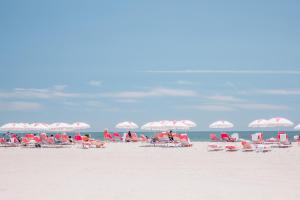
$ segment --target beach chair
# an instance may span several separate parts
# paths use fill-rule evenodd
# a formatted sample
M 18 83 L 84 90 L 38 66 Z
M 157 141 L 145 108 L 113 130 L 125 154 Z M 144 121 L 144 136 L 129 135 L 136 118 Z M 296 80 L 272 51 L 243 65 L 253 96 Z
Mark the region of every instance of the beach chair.
M 246 141 L 242 141 L 241 143 L 242 147 L 242 151 L 245 152 L 250 152 L 254 151 L 254 147 L 253 146 L 250 142 Z
M 4 138 L 0 138 L 0 147 L 17 147 L 18 145 L 19 144 L 9 141 L 8 141 Z
M 252 143 L 257 144 L 261 144 L 265 141 L 263 141 L 263 137 L 262 133 L 255 133 L 251 135 Z
M 113 137 L 115 141 L 122 141 L 122 137 L 118 132 L 114 132 L 116 133 L 113 133 Z
M 240 148 L 238 146 L 234 145 L 226 145 L 225 148 L 226 151 L 230 152 L 234 152 L 239 150 Z
M 180 139 L 180 145 L 183 147 L 191 147 L 192 145 L 192 144 L 187 134 L 181 134 L 179 135 Z
M 237 142 L 239 139 L 239 134 L 238 133 L 233 133 L 230 137 L 232 138 L 230 139 L 234 142 Z
M 214 142 L 217 142 L 221 140 L 216 136 L 217 135 L 213 133 L 211 134 L 210 135 L 210 140 Z
M 294 138 L 295 141 L 299 143 L 297 144 L 300 144 L 300 139 L 299 135 L 295 135 Z
M 82 137 L 80 133 L 76 133 L 76 136 L 75 134 L 74 139 L 75 143 L 81 143 L 82 141 Z
M 280 148 L 284 148 L 291 147 L 292 145 L 290 141 L 288 139 L 288 135 L 285 133 L 280 132 L 282 133 L 278 134 L 279 138 L 279 146 Z
M 229 142 L 233 142 L 234 140 L 235 139 L 231 138 L 231 136 L 227 133 L 224 132 L 220 134 L 221 140 L 224 141 Z
M 220 145 L 216 143 L 209 143 L 207 147 L 207 150 L 210 151 L 222 151 L 224 149 L 223 146 Z
M 265 140 L 264 143 L 267 144 L 278 144 L 279 141 L 277 141 L 279 140 L 273 137 L 270 138 Z
M 112 135 L 108 132 L 105 132 L 103 136 L 105 141 L 114 142 L 115 142 L 115 140 Z
M 270 145 L 262 144 L 257 144 L 256 147 L 256 152 L 263 152 L 261 153 L 270 152 L 272 150 Z
M 148 138 L 143 134 L 141 134 L 139 140 L 142 142 L 148 142 Z

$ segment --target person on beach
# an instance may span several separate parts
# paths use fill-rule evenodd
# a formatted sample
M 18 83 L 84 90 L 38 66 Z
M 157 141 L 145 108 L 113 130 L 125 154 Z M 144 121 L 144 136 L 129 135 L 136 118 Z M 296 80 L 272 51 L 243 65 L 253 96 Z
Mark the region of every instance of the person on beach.
M 171 142 L 175 141 L 174 140 L 172 133 L 172 130 L 170 130 L 169 134 L 168 132 L 168 137 Z
M 127 134 L 128 138 L 126 138 L 126 142 L 131 142 L 132 140 L 132 136 L 131 131 L 127 131 L 129 132 Z

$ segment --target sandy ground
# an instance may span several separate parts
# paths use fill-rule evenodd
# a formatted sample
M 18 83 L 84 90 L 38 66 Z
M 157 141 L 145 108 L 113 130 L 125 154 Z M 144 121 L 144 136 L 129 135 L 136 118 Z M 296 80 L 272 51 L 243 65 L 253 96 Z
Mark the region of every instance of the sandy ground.
M 293 148 L 283 149 L 273 149 L 271 153 L 219 152 L 207 152 L 206 147 L 208 143 L 198 142 L 191 148 L 177 148 L 143 147 L 141 143 L 131 144 L 108 144 L 105 149 L 84 149 L 76 148 L 54 149 L 32 149 L 10 148 L 0 148 L 0 199 L 7 200 L 34 199 L 69 199 L 74 200 L 93 199 L 128 199 L 132 200 L 139 199 L 186 199 L 190 200 L 197 199 L 249 199 L 253 200 L 268 199 L 272 200 L 279 199 L 295 200 L 300 198 L 300 145 L 294 144 Z

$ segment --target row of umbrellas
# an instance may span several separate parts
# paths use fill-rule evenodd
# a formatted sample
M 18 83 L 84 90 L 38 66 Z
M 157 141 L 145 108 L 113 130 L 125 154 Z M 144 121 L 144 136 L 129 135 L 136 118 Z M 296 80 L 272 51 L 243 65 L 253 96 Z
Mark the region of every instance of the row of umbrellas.
M 162 130 L 168 130 L 172 129 L 177 130 L 187 130 L 189 129 L 197 126 L 195 122 L 188 120 L 182 120 L 178 121 L 174 120 L 164 120 L 162 121 L 158 121 L 150 122 L 145 124 L 140 128 L 143 130 L 155 131 Z M 266 119 L 259 119 L 255 120 L 249 124 L 250 129 L 251 128 L 261 128 L 282 127 L 290 127 L 295 126 L 293 122 L 285 118 L 279 117 L 274 117 L 276 118 Z M 210 127 L 208 128 L 220 129 L 234 128 L 234 124 L 228 121 L 222 120 L 214 122 L 208 126 Z M 116 125 L 116 128 L 123 129 L 135 129 L 139 128 L 138 125 L 133 122 L 123 122 Z M 300 130 L 300 124 L 295 127 L 296 130 Z
M 56 131 L 68 132 L 77 130 L 81 130 L 90 128 L 90 125 L 84 122 L 76 122 L 71 124 L 62 122 L 58 122 L 56 123 L 49 124 L 45 123 L 7 123 L 0 127 L 0 131 L 35 131 L 39 132 L 41 131 L 45 131 L 58 132 Z
M 76 122 L 71 124 L 62 122 L 58 122 L 50 124 L 44 123 L 8 123 L 0 127 L 0 131 L 54 131 L 52 132 L 60 131 L 67 132 L 86 129 L 90 128 L 90 125 L 84 122 Z M 164 120 L 160 121 L 156 121 L 145 123 L 141 128 L 143 130 L 153 131 L 170 130 L 189 130 L 189 129 L 197 126 L 197 124 L 190 120 L 178 120 L 180 121 L 172 120 Z M 291 127 L 295 124 L 289 120 L 285 118 L 279 117 L 268 119 L 259 119 L 255 120 L 249 124 L 249 128 L 256 128 L 279 127 Z M 209 128 L 222 129 L 229 128 L 233 128 L 234 124 L 228 121 L 222 120 L 221 121 L 217 121 L 209 125 Z M 140 127 L 133 122 L 126 121 L 117 124 L 115 128 L 128 130 L 133 129 L 137 129 Z M 300 130 L 300 124 L 295 127 L 295 129 Z

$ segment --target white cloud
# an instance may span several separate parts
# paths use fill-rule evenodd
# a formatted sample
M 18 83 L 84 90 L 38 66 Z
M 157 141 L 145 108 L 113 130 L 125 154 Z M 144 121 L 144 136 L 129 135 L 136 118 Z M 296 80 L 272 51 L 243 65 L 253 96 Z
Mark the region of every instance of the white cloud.
M 224 102 L 235 102 L 244 101 L 241 99 L 237 98 L 233 96 L 219 95 L 213 95 L 215 96 L 211 96 L 205 97 L 211 100 L 219 101 Z
M 46 99 L 62 97 L 78 97 L 82 95 L 78 93 L 73 93 L 65 92 L 64 90 L 65 86 L 55 86 L 52 88 L 41 88 L 43 89 L 37 88 L 15 88 L 14 90 L 10 91 L 0 91 L 0 97 L 2 98 L 6 98 L 25 99 L 31 99 L 35 98 L 40 99 Z
M 251 110 L 289 110 L 289 107 L 284 105 L 265 104 L 253 103 L 247 103 L 245 104 L 240 104 L 234 105 L 237 107 L 242 109 Z
M 89 85 L 98 87 L 102 85 L 102 81 L 94 80 L 90 80 L 88 83 Z
M 108 97 L 123 98 L 127 98 L 132 99 L 136 98 L 155 97 L 165 96 L 176 97 L 190 97 L 199 95 L 196 92 L 192 90 L 175 89 L 167 88 L 155 88 L 147 91 L 127 91 L 112 93 L 107 93 L 102 96 L 104 96 Z
M 0 102 L 0 111 L 33 111 L 42 109 L 43 106 L 41 104 L 34 102 L 15 101 L 14 101 L 12 102 Z
M 221 112 L 228 111 L 234 111 L 235 109 L 233 107 L 225 105 L 209 104 L 204 104 L 206 105 L 202 105 L 194 106 L 191 108 L 205 111 L 214 111 L 218 112 L 217 111 Z
M 118 99 L 114 101 L 117 101 L 115 102 L 124 103 L 134 103 L 139 102 L 135 99 Z
M 252 74 L 256 75 L 257 74 L 272 75 L 276 74 L 280 75 L 285 74 L 294 75 L 298 75 L 300 74 L 300 70 L 148 70 L 144 72 L 151 73 L 171 74 L 238 74 L 236 75 L 244 74 L 248 74 L 248 75 Z
M 300 95 L 300 89 L 265 89 L 263 90 L 257 90 L 254 92 L 260 94 L 275 95 Z

